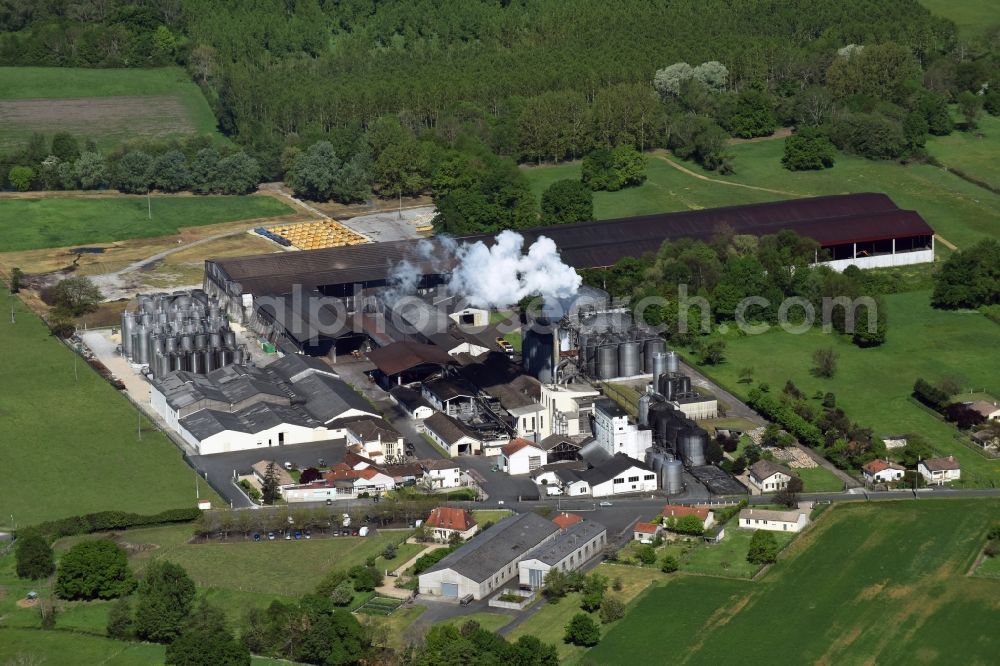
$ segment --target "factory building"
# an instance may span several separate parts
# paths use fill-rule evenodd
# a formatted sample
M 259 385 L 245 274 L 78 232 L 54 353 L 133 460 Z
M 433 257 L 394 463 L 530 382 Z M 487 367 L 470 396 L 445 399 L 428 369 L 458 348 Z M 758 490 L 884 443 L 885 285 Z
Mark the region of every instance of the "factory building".
M 594 436 L 601 447 L 611 454 L 623 454 L 635 460 L 644 461 L 646 451 L 652 444 L 652 432 L 647 429 L 641 429 L 637 425 L 630 423 L 628 415 L 620 406 L 610 399 L 605 398 L 595 401 L 594 422 Z
M 416 245 L 427 241 L 407 240 L 347 247 L 210 260 L 206 262 L 204 289 L 234 318 L 288 350 L 297 350 L 316 355 L 354 350 L 370 339 L 379 345 L 406 338 L 397 331 L 379 330 L 371 312 L 365 309 L 375 291 L 388 286 L 390 268 L 407 261 L 418 270 L 417 292 L 433 290 L 445 283 L 454 265 L 454 257 L 443 261 L 423 257 Z M 901 209 L 885 194 L 867 193 L 820 197 L 543 227 L 521 231 L 528 245 L 544 235 L 554 241 L 564 262 L 577 269 L 609 267 L 621 258 L 641 255 L 660 246 L 666 240 L 688 238 L 708 240 L 723 226 L 740 235 L 769 235 L 788 229 L 819 243 L 815 260 L 840 271 L 851 265 L 866 268 L 933 262 L 934 255 L 933 229 L 915 212 Z M 612 348 L 606 340 L 593 345 L 592 363 L 599 375 L 614 372 L 616 376 L 649 373 L 636 363 L 636 356 L 645 354 L 645 339 L 622 339 Z M 338 310 L 358 317 L 340 317 L 340 329 L 327 330 L 315 324 L 338 320 Z M 460 242 L 494 243 L 494 237 L 486 234 L 456 239 Z M 476 316 L 457 307 L 461 317 Z
M 551 570 L 566 572 L 577 570 L 587 562 L 601 555 L 607 541 L 607 529 L 602 525 L 590 520 L 581 520 L 564 529 L 557 537 L 538 546 L 528 553 L 518 564 L 519 584 L 537 590 L 543 587 L 545 578 Z

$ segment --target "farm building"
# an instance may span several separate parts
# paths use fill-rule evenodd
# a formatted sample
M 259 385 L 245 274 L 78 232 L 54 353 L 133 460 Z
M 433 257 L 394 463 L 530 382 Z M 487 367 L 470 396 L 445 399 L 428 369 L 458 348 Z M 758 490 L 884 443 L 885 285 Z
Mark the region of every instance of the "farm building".
M 555 538 L 561 531 L 558 525 L 532 512 L 528 512 L 511 516 L 502 520 L 445 557 L 419 576 L 419 594 L 457 600 L 470 595 L 479 600 L 498 590 L 506 583 L 519 577 L 518 563 L 534 548 Z
M 557 537 L 544 542 L 525 555 L 518 565 L 519 583 L 537 589 L 541 588 L 548 573 L 554 569 L 564 572 L 575 571 L 593 559 L 600 556 L 607 541 L 607 534 L 605 526 L 590 520 L 584 520 L 560 531 Z
M 501 471 L 511 475 L 527 474 L 535 471 L 547 463 L 547 452 L 534 443 L 522 438 L 515 438 L 501 448 L 501 452 L 498 458 L 498 465 Z
M 959 480 L 961 476 L 960 462 L 952 456 L 923 460 L 918 462 L 917 469 L 928 485 L 943 485 L 952 481 Z
M 934 231 L 918 213 L 900 209 L 886 194 L 864 193 L 809 198 L 542 227 L 522 231 L 527 246 L 543 235 L 553 240 L 566 264 L 578 269 L 608 267 L 624 257 L 637 257 L 671 239 L 690 238 L 708 240 L 724 225 L 736 234 L 761 236 L 789 229 L 820 244 L 814 260 L 840 270 L 852 265 L 864 268 L 884 267 L 933 262 L 934 256 Z M 370 312 L 356 318 L 338 318 L 336 309 L 324 303 L 317 313 L 307 304 L 315 299 L 337 298 L 346 313 L 362 312 L 367 290 L 387 287 L 390 268 L 408 260 L 420 273 L 417 288 L 426 290 L 444 284 L 454 266 L 455 258 L 428 257 L 416 249 L 424 240 L 407 240 L 305 251 L 207 260 L 205 270 L 204 291 L 219 300 L 233 318 L 275 342 L 283 349 L 294 349 L 316 355 L 327 354 L 335 345 L 340 352 L 359 348 L 365 339 L 378 339 L 379 346 L 396 340 L 387 330 L 377 330 Z M 326 330 L 312 318 L 344 321 L 339 330 Z M 456 239 L 460 242 L 495 242 L 491 234 Z
M 394 403 L 398 405 L 412 418 L 419 420 L 425 419 L 433 414 L 435 410 L 426 399 L 424 399 L 419 390 L 405 386 L 397 386 L 390 389 L 389 394 Z
M 747 508 L 741 511 L 739 515 L 739 527 L 746 529 L 761 529 L 773 531 L 799 532 L 809 523 L 809 512 L 802 509 L 783 511 Z
M 451 456 L 468 455 L 475 455 L 482 452 L 483 442 L 461 422 L 456 419 L 441 412 L 437 412 L 424 420 L 424 427 L 427 435 Z

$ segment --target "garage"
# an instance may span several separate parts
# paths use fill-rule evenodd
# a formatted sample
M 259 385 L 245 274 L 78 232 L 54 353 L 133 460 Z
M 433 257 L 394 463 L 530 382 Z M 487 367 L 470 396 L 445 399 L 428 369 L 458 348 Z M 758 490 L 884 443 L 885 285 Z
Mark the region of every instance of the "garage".
M 458 583 L 449 583 L 441 582 L 441 593 L 443 597 L 448 598 L 458 598 Z

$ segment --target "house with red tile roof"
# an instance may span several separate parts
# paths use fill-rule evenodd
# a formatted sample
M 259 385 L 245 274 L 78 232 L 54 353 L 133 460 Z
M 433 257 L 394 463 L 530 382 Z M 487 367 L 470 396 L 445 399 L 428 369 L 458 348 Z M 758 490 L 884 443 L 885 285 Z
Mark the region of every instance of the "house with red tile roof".
M 425 523 L 434 541 L 447 544 L 456 533 L 463 540 L 470 538 L 477 532 L 478 526 L 471 512 L 464 509 L 445 507 L 438 507 L 432 510 Z
M 645 522 L 637 522 L 633 528 L 634 539 L 644 544 L 653 542 L 662 532 L 663 528 L 660 524 Z
M 498 465 L 500 470 L 511 475 L 529 474 L 547 463 L 547 452 L 538 445 L 528 440 L 521 438 L 515 438 L 501 448 L 501 452 L 498 458 Z
M 566 529 L 571 526 L 582 521 L 583 519 L 580 515 L 566 512 L 561 512 L 551 520 L 558 525 L 561 529 Z
M 703 529 L 708 530 L 715 522 L 714 512 L 710 509 L 705 507 L 700 507 L 680 505 L 671 505 L 667 504 L 664 508 L 661 513 L 665 525 L 670 518 L 677 519 L 692 515 L 697 517 L 702 523 Z
M 352 469 L 348 464 L 338 463 L 330 468 L 323 476 L 324 481 L 331 485 L 337 485 L 341 487 L 348 486 L 356 493 L 365 492 L 379 492 L 394 489 L 395 485 L 394 479 L 373 467 L 366 467 L 362 469 Z
M 897 463 L 886 460 L 877 459 L 862 466 L 863 476 L 866 482 L 873 483 L 886 483 L 901 480 L 904 476 L 905 472 L 905 468 Z

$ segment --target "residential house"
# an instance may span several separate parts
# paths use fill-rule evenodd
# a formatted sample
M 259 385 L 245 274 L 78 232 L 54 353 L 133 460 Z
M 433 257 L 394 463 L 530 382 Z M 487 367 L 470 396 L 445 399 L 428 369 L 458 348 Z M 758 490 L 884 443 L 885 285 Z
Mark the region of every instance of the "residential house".
M 558 525 L 561 529 L 566 529 L 582 521 L 584 519 L 579 515 L 574 513 L 562 512 L 552 518 L 552 521 Z
M 405 456 L 405 445 L 403 435 L 383 419 L 371 417 L 361 417 L 346 421 L 342 424 L 346 433 L 347 446 L 359 446 L 365 455 L 381 462 L 389 460 L 399 460 Z
M 643 522 L 637 522 L 633 528 L 634 540 L 640 541 L 640 543 L 647 544 L 651 543 L 663 532 L 663 526 L 657 523 Z
M 590 485 L 580 477 L 581 473 L 589 469 L 589 465 L 583 461 L 560 461 L 554 463 L 550 463 L 543 466 L 531 473 L 531 477 L 534 482 L 545 488 L 557 488 L 560 492 L 547 494 L 564 494 L 570 496 L 590 495 Z
M 952 481 L 959 480 L 961 476 L 960 462 L 950 454 L 948 457 L 923 460 L 919 461 L 917 466 L 917 470 L 923 477 L 928 485 L 943 485 Z
M 1000 405 L 995 401 L 979 400 L 966 404 L 970 409 L 978 413 L 987 421 L 995 421 L 1000 420 Z
M 681 505 L 677 505 L 667 504 L 661 512 L 665 524 L 671 518 L 678 519 L 683 517 L 692 515 L 698 518 L 701 522 L 704 530 L 708 530 L 715 522 L 714 512 L 710 508 Z
M 877 459 L 862 466 L 864 480 L 869 483 L 889 483 L 901 480 L 905 474 L 905 468 L 897 463 L 886 460 Z
M 463 509 L 444 507 L 434 508 L 424 523 L 434 541 L 441 543 L 448 543 L 455 535 L 462 540 L 466 540 L 472 537 L 478 530 L 478 526 L 471 512 Z
M 788 468 L 769 460 L 761 459 L 749 467 L 749 480 L 761 493 L 771 493 L 787 488 L 789 482 L 796 475 Z
M 596 498 L 612 496 L 618 494 L 652 492 L 658 489 L 656 474 L 648 466 L 621 453 L 617 453 L 605 461 L 599 462 L 589 470 L 579 473 L 579 477 L 590 486 L 592 496 Z
M 395 483 L 393 479 L 375 467 L 369 466 L 362 469 L 354 469 L 343 462 L 333 466 L 323 475 L 323 479 L 331 485 L 341 481 L 355 494 L 364 492 L 377 493 L 395 488 Z
M 526 512 L 505 518 L 446 556 L 419 576 L 418 589 L 420 594 L 457 601 L 469 595 L 478 600 L 483 598 L 502 588 L 506 583 L 519 577 L 518 563 L 536 547 L 555 538 L 561 531 L 557 524 L 533 512 Z
M 427 435 L 449 455 L 453 457 L 461 455 L 473 455 L 481 453 L 483 444 L 477 435 L 456 419 L 441 412 L 437 412 L 424 420 L 424 427 Z
M 450 460 L 440 459 L 426 459 L 419 462 L 424 474 L 425 483 L 432 489 L 444 489 L 457 488 L 461 486 L 461 479 L 462 473 L 457 463 Z
M 258 483 L 263 485 L 269 465 L 273 465 L 274 475 L 280 492 L 286 488 L 297 484 L 292 476 L 279 464 L 275 461 L 269 460 L 262 460 L 252 465 L 252 473 Z
M 501 471 L 511 475 L 527 474 L 535 471 L 547 463 L 547 452 L 535 444 L 520 437 L 512 440 L 501 449 L 501 453 L 498 459 L 498 465 Z
M 561 529 L 558 535 L 553 539 L 544 541 L 529 552 L 517 563 L 519 584 L 536 590 L 543 587 L 545 578 L 550 571 L 557 570 L 564 572 L 575 571 L 588 562 L 601 555 L 607 542 L 607 532 L 605 526 L 590 520 L 584 520 L 565 529 Z
M 809 522 L 809 512 L 803 509 L 782 511 L 748 508 L 741 511 L 739 515 L 739 527 L 746 529 L 761 529 L 774 531 L 800 532 Z

